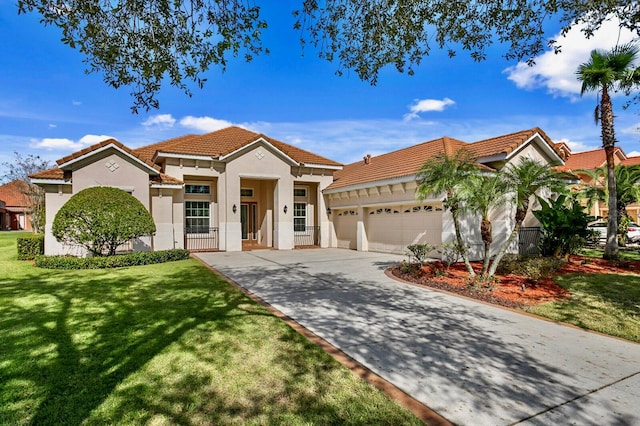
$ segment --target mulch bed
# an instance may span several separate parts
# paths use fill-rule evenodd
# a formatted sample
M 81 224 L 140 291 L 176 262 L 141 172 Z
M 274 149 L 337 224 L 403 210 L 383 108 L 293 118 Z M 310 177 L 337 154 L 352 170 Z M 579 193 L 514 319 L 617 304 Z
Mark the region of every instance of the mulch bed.
M 467 272 L 463 263 L 453 264 L 445 274 L 435 272 L 445 270 L 445 266 L 439 262 L 431 262 L 424 265 L 420 271 L 405 272 L 400 265 L 390 268 L 390 272 L 395 276 L 403 280 L 416 284 L 451 292 L 482 301 L 512 308 L 520 308 L 571 297 L 569 292 L 555 283 L 552 277 L 534 281 L 525 276 L 511 274 L 505 275 L 496 274 L 497 281 L 490 287 L 480 285 L 470 285 Z M 554 276 L 571 273 L 640 273 L 640 261 L 612 262 L 601 259 L 573 255 L 563 267 L 554 273 Z M 481 262 L 472 262 L 475 271 L 481 271 Z

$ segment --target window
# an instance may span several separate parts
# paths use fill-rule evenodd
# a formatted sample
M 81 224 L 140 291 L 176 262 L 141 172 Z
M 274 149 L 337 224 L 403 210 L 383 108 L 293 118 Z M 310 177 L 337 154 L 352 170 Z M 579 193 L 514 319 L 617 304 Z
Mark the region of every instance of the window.
M 307 207 L 306 203 L 294 203 L 294 213 L 293 211 L 294 219 L 293 217 L 294 223 L 294 231 L 298 232 L 302 231 L 306 231 L 306 213 Z
M 202 185 L 189 184 L 185 185 L 185 193 L 188 194 L 210 194 L 210 186 L 208 185 Z
M 302 197 L 306 198 L 307 196 L 307 189 L 305 188 L 294 188 L 294 197 Z
M 186 210 L 185 214 L 186 222 L 186 233 L 208 233 L 210 226 L 210 203 L 207 201 L 186 201 L 185 204 Z
M 253 197 L 254 195 L 254 193 L 253 188 L 242 188 L 241 187 L 240 192 L 241 197 Z

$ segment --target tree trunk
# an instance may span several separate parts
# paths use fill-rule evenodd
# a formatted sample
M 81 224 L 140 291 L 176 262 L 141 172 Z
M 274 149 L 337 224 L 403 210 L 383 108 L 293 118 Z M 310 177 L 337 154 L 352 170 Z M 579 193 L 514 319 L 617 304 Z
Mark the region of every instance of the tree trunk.
M 490 250 L 492 242 L 492 224 L 487 218 L 483 218 L 481 224 L 481 236 L 484 243 L 484 255 L 483 264 L 482 275 L 485 279 L 487 276 L 487 272 L 489 267 L 490 259 Z
M 487 278 L 491 278 L 495 275 L 497 268 L 500 262 L 506 253 L 507 249 L 512 243 L 515 239 L 519 232 L 519 230 L 526 214 L 528 207 L 528 205 L 525 210 L 517 209 L 515 217 L 517 218 L 515 219 L 522 218 L 521 220 L 517 220 L 511 233 L 504 244 L 499 250 L 494 259 L 492 263 L 488 273 Z
M 610 260 L 619 260 L 619 254 L 617 237 L 618 231 L 617 204 L 617 197 L 616 188 L 614 155 L 615 145 L 614 120 L 611 101 L 606 86 L 603 85 L 601 105 L 601 133 L 603 145 L 606 154 L 607 170 L 608 204 L 607 237 L 603 258 Z
M 466 246 L 462 239 L 458 217 L 459 211 L 457 206 L 451 206 L 450 210 L 453 218 L 456 238 L 457 241 L 460 246 L 463 260 L 471 279 L 475 278 L 475 273 L 471 264 L 470 263 Z

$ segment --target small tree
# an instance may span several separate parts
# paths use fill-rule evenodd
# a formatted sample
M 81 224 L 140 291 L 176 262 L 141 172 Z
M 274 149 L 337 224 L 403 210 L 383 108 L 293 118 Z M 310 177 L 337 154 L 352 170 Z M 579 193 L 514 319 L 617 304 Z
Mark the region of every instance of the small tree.
M 14 152 L 15 157 L 14 161 L 2 163 L 6 171 L 2 178 L 8 181 L 15 181 L 19 184 L 17 186 L 22 194 L 26 197 L 29 203 L 30 217 L 32 228 L 35 233 L 40 233 L 44 227 L 45 221 L 45 200 L 44 190 L 40 187 L 30 182 L 29 175 L 45 170 L 51 167 L 49 161 L 42 159 L 41 157 L 30 154 L 24 157 L 19 152 Z
M 95 256 L 108 255 L 114 255 L 117 247 L 135 238 L 146 235 L 152 235 L 156 230 L 151 214 L 136 198 L 124 191 L 116 188 L 106 187 L 91 187 L 83 190 L 72 196 L 57 213 L 52 226 L 52 233 L 59 242 L 82 245 Z
M 456 241 L 461 250 L 461 255 L 471 279 L 475 277 L 475 273 L 470 263 L 466 247 L 461 234 L 459 217 L 463 209 L 465 187 L 471 177 L 479 173 L 473 154 L 469 150 L 459 149 L 454 155 L 440 154 L 433 159 L 427 161 L 419 170 L 416 178 L 418 186 L 416 195 L 418 199 L 422 200 L 431 195 L 439 196 L 444 195 L 443 205 L 451 214 L 454 226 Z

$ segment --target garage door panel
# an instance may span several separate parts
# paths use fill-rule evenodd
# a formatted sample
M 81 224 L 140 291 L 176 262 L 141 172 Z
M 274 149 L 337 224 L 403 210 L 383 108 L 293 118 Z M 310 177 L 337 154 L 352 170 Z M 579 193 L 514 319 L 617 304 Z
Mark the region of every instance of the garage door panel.
M 404 254 L 407 245 L 414 244 L 431 244 L 437 246 L 441 245 L 442 223 L 442 211 L 435 211 L 435 208 L 430 208 L 430 212 L 419 206 L 399 208 L 373 209 L 367 213 L 365 225 L 370 251 L 377 251 Z
M 358 216 L 353 211 L 343 211 L 336 214 L 334 218 L 334 226 L 337 238 L 337 247 L 340 248 L 353 249 L 353 250 L 357 249 L 357 222 Z

